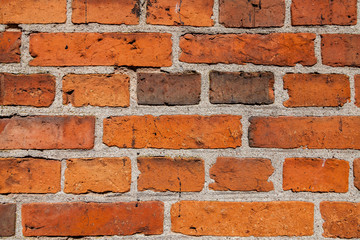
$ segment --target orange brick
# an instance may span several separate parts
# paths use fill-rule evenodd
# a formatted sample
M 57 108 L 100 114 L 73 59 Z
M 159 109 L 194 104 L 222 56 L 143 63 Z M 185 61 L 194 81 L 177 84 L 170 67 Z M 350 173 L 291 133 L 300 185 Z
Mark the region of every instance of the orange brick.
M 131 180 L 131 162 L 129 158 L 96 158 L 92 159 L 71 159 L 67 160 L 67 167 L 65 173 L 65 185 L 64 192 L 78 194 L 92 192 L 100 193 L 109 192 L 127 192 L 130 190 Z
M 288 90 L 289 98 L 283 105 L 287 107 L 336 107 L 341 106 L 350 101 L 350 85 L 348 76 L 339 74 L 286 74 L 284 77 L 284 89 Z
M 269 159 L 251 158 L 241 158 L 219 157 L 214 165 L 210 168 L 210 177 L 216 181 L 214 183 L 210 183 L 209 188 L 213 190 L 222 191 L 252 191 L 267 192 L 275 189 L 274 188 L 273 183 L 268 181 L 268 179 L 274 171 L 274 169 Z
M 283 168 L 283 190 L 291 190 L 294 192 L 331 192 L 344 193 L 348 191 L 349 168 L 349 164 L 347 161 L 335 159 L 300 158 L 289 158 L 285 160 Z
M 73 12 L 72 10 L 72 23 L 90 23 L 113 24 L 127 24 L 131 25 L 138 24 L 139 20 L 140 12 L 140 2 L 137 0 L 123 0 L 119 1 L 109 0 L 74 0 L 72 3 Z
M 54 76 L 46 74 L 34 74 L 28 75 L 16 74 L 0 73 L 0 84 L 1 88 L 0 95 L 0 105 L 16 105 L 25 106 L 46 107 L 50 106 L 53 102 L 55 97 L 55 85 L 56 81 Z
M 121 74 L 105 75 L 98 74 L 78 75 L 71 74 L 63 77 L 63 104 L 71 104 L 76 107 L 80 107 L 89 105 L 94 106 L 98 106 L 105 107 L 103 106 L 120 107 L 128 107 L 130 103 L 130 94 L 129 90 L 130 80 L 129 76 Z
M 203 116 L 195 115 L 181 115 L 161 116 L 157 117 L 149 115 L 143 116 L 133 116 L 111 117 L 104 120 L 104 127 L 103 142 L 109 146 L 116 146 L 122 148 L 153 148 L 176 149 L 188 149 L 201 148 L 205 149 L 214 148 L 235 148 L 241 146 L 241 138 L 242 132 L 240 120 L 242 116 L 224 115 Z
M 353 170 L 354 184 L 357 189 L 360 190 L 360 159 L 355 159 L 353 165 Z
M 357 21 L 357 0 L 339 0 L 335 1 L 323 0 L 318 0 L 315 2 L 312 0 L 293 0 L 291 8 L 292 24 L 293 25 L 355 25 Z
M 138 157 L 138 167 L 141 173 L 138 179 L 138 191 L 151 190 L 161 192 L 169 191 L 176 192 L 198 192 L 202 190 L 204 185 L 205 179 L 204 161 L 202 159 L 190 158 L 174 158 L 174 159 L 166 157 Z
M 20 61 L 20 54 L 21 36 L 21 32 L 4 32 L 0 33 L 0 63 L 19 63 Z
M 355 75 L 354 80 L 355 78 L 355 105 L 358 107 L 360 107 L 360 75 Z
M 180 39 L 180 47 L 182 51 L 180 57 L 180 61 L 190 63 L 208 63 L 242 64 L 250 63 L 260 65 L 293 66 L 297 64 L 301 64 L 305 66 L 312 66 L 317 62 L 314 51 L 314 44 L 315 34 L 307 33 L 275 33 L 266 35 L 254 34 L 222 34 L 216 35 L 194 34 L 187 34 Z
M 64 23 L 66 20 L 66 0 L 1 0 L 0 17 L 0 24 L 17 24 L 21 23 L 25 24 L 44 23 Z
M 22 205 L 22 219 L 23 235 L 28 237 L 35 236 L 89 236 L 112 235 L 124 235 L 143 234 L 148 235 L 161 234 L 163 231 L 163 222 L 164 208 L 162 202 L 154 201 L 149 202 L 107 203 L 31 203 Z
M 342 202 L 330 202 L 326 201 L 320 203 L 320 209 L 323 220 L 324 218 L 323 229 L 323 236 L 329 238 L 355 238 L 360 239 L 360 203 Z
M 306 202 L 230 202 L 188 201 L 181 201 L 171 206 L 171 213 L 172 231 L 188 235 L 199 236 L 203 235 L 222 236 L 237 236 L 241 237 L 254 236 L 262 237 L 271 236 L 307 236 L 313 234 L 314 210 L 314 204 Z
M 213 12 L 213 8 L 214 0 L 147 0 L 147 24 L 168 25 L 179 25 L 202 26 L 213 26 L 213 22 L 212 18 Z
M 61 165 L 59 161 L 43 159 L 25 158 L 0 158 L 0 194 L 19 193 L 55 193 L 61 190 L 60 182 L 61 180 Z
M 286 149 L 295 148 L 322 149 L 360 149 L 360 117 L 354 116 L 342 116 L 320 117 L 285 117 L 253 117 L 250 119 L 249 138 L 249 143 L 251 147 L 271 148 L 282 148 Z
M 0 118 L 0 149 L 89 149 L 93 148 L 94 142 L 94 138 L 95 118 L 89 116 L 85 117 L 69 116 L 39 116 L 21 117 L 15 116 L 8 118 Z
M 110 66 L 114 65 L 119 66 L 137 66 L 160 67 L 172 66 L 171 54 L 172 56 L 172 47 L 171 34 L 165 33 L 81 33 L 36 33 L 30 35 L 30 55 L 35 58 L 29 64 L 33 66 L 90 66 L 99 65 Z

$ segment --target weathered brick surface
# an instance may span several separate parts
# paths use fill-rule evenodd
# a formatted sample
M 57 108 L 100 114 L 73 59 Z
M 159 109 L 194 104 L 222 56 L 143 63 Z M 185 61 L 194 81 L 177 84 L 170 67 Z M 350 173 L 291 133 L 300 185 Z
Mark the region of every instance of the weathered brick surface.
M 66 20 L 66 0 L 1 0 L 0 17 L 0 24 L 17 24 L 22 23 L 26 24 L 39 23 L 64 23 Z
M 274 102 L 274 74 L 270 72 L 244 73 L 246 72 L 223 72 L 212 71 L 210 74 L 210 102 L 217 104 L 270 104 Z
M 61 189 L 60 183 L 61 179 L 61 166 L 60 161 L 44 159 L 28 158 L 0 158 L 0 194 L 19 193 L 58 193 Z
M 0 35 L 0 63 L 19 63 L 20 61 L 20 54 L 21 36 L 21 32 L 1 32 Z
M 130 91 L 129 93 L 130 80 L 129 76 L 121 74 L 106 75 L 96 74 L 79 75 L 71 74 L 65 76 L 63 79 L 63 104 L 70 104 L 76 107 L 88 106 L 86 105 L 105 107 L 103 106 L 120 107 L 128 107 L 130 103 Z
M 342 107 L 345 103 L 350 102 L 350 84 L 348 76 L 339 74 L 286 74 L 284 77 L 284 89 L 288 91 L 289 99 L 284 102 L 284 106 L 289 107 Z
M 239 158 L 223 157 L 219 157 L 214 165 L 210 169 L 210 177 L 216 182 L 210 183 L 209 188 L 213 190 L 222 191 L 250 191 L 267 192 L 275 189 L 272 182 L 267 179 L 274 173 L 274 169 L 269 159 L 252 158 Z
M 360 190 L 360 159 L 355 159 L 353 165 L 353 170 L 354 184 L 357 189 Z
M 354 116 L 342 116 L 320 117 L 253 117 L 250 119 L 249 138 L 249 143 L 251 147 L 270 148 L 283 148 L 287 149 L 294 148 L 323 149 L 360 149 L 360 135 L 359 131 L 360 123 L 360 117 Z
M 201 83 L 201 75 L 197 73 L 179 73 L 175 74 L 157 73 L 138 73 L 137 78 L 137 94 L 138 104 L 143 105 L 191 105 L 200 103 Z
M 103 142 L 108 146 L 116 146 L 122 148 L 153 148 L 176 149 L 191 149 L 202 148 L 206 149 L 217 148 L 235 148 L 241 145 L 241 138 L 242 132 L 240 120 L 242 116 L 226 115 L 200 116 L 198 115 L 181 115 L 161 116 L 157 117 L 149 115 L 143 116 L 135 116 L 111 117 L 104 120 L 104 127 Z
M 86 117 L 68 116 L 39 116 L 21 117 L 15 116 L 8 118 L 0 118 L 0 149 L 89 149 L 93 148 L 94 142 L 94 134 L 95 118 L 90 116 Z
M 0 204 L 0 237 L 9 237 L 14 235 L 15 233 L 16 210 L 16 205 L 14 204 Z
M 0 73 L 0 105 L 11 106 L 11 105 L 43 107 L 49 107 L 53 103 L 55 96 L 55 83 L 56 81 L 54 76 L 47 74 L 32 74 L 28 75 L 18 74 Z
M 257 236 L 261 237 L 270 236 L 305 236 L 313 234 L 314 208 L 313 203 L 303 202 L 230 202 L 188 201 L 181 201 L 171 206 L 171 213 L 172 231 L 189 235 L 199 236 L 202 235 L 225 236 Z
M 132 235 L 138 233 L 149 235 L 160 234 L 163 232 L 163 203 L 156 201 L 150 202 L 106 203 L 31 203 L 22 205 L 22 219 L 23 235 L 28 237 L 35 236 L 88 236 L 111 235 Z
M 292 25 L 355 25 L 357 22 L 357 0 L 339 0 L 335 1 L 321 0 L 316 1 L 310 0 L 293 0 L 291 8 Z
M 139 20 L 140 10 L 140 2 L 137 0 L 124 0 L 120 1 L 108 0 L 74 0 L 72 3 L 73 12 L 72 10 L 72 23 L 90 23 L 113 24 L 127 24 L 131 25 L 138 24 Z
M 166 25 L 179 25 L 202 26 L 211 26 L 214 24 L 212 18 L 213 12 L 213 8 L 214 0 L 151 0 L 147 0 L 147 24 Z
M 99 158 L 77 159 L 67 159 L 67 167 L 65 171 L 65 185 L 64 192 L 79 194 L 91 192 L 99 193 L 110 192 L 127 192 L 130 190 L 131 180 L 131 162 L 129 158 L 126 157 L 122 158 Z
M 227 27 L 243 27 L 247 28 L 264 27 L 280 27 L 284 25 L 285 15 L 285 0 L 220 0 L 219 13 L 220 23 Z
M 205 180 L 205 175 L 204 162 L 202 159 L 190 158 L 174 158 L 174 159 L 166 157 L 138 157 L 138 168 L 141 173 L 139 176 L 137 186 L 138 184 L 138 191 L 151 190 L 158 192 L 172 191 L 173 192 L 188 192 L 201 191 L 203 188 Z
M 354 82 L 355 92 L 355 105 L 358 107 L 360 107 L 360 75 L 356 75 L 354 76 L 355 84 Z
M 322 60 L 323 64 L 335 67 L 342 67 L 346 66 L 353 67 L 360 67 L 360 35 L 356 34 L 321 34 L 322 39 L 321 44 Z
M 100 65 L 133 66 L 163 67 L 172 65 L 171 54 L 172 56 L 172 46 L 171 35 L 167 33 L 35 33 L 30 35 L 30 55 L 35 58 L 29 64 L 35 66 L 87 66 Z
M 294 192 L 331 192 L 344 193 L 348 191 L 349 179 L 349 164 L 347 161 L 336 159 L 301 158 L 289 158 L 285 160 L 283 168 L 283 190 L 291 190 Z
M 360 203 L 342 202 L 330 202 L 326 201 L 320 203 L 320 209 L 323 220 L 324 218 L 323 231 L 324 229 L 323 235 L 324 237 L 333 238 L 360 238 Z
M 265 35 L 255 34 L 222 34 L 216 35 L 194 34 L 187 34 L 180 38 L 180 47 L 182 51 L 180 57 L 180 61 L 190 63 L 208 63 L 243 64 L 250 63 L 258 65 L 293 66 L 300 64 L 306 66 L 313 66 L 317 61 L 314 52 L 314 44 L 315 34 L 307 33 L 274 33 Z

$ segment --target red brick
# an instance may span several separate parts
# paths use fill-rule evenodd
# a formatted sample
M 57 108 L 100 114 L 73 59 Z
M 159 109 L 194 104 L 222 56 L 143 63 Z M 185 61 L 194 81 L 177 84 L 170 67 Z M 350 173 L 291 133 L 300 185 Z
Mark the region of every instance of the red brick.
M 126 158 L 105 158 L 71 159 L 67 159 L 67 167 L 65 171 L 65 185 L 64 192 L 77 194 L 93 192 L 97 193 L 112 192 L 127 192 L 130 190 L 131 180 L 131 163 L 130 159 L 125 157 Z
M 354 184 L 357 189 L 360 190 L 360 159 L 355 159 L 353 165 L 353 170 Z
M 247 72 L 223 72 L 212 71 L 210 74 L 210 102 L 217 104 L 270 104 L 274 102 L 274 74 L 269 72 L 245 73 Z
M 349 164 L 347 161 L 335 159 L 302 158 L 289 158 L 285 160 L 283 168 L 283 190 L 291 190 L 294 192 L 331 192 L 344 193 L 348 191 L 349 179 Z
M 291 8 L 292 24 L 293 25 L 355 25 L 357 21 L 357 0 L 336 0 L 338 1 L 320 0 L 316 1 L 310 0 L 293 0 Z
M 0 73 L 0 105 L 11 105 L 43 107 L 48 107 L 53 103 L 55 96 L 55 85 L 56 81 L 54 76 L 46 74 L 36 74 L 26 75 L 18 74 Z
M 242 27 L 246 28 L 265 27 L 280 27 L 284 25 L 285 15 L 285 0 L 220 0 L 219 15 L 221 25 L 222 24 L 226 27 Z
M 131 25 L 138 24 L 139 20 L 140 10 L 140 2 L 137 0 L 124 0 L 120 1 L 108 0 L 74 0 L 72 3 L 73 12 L 72 10 L 72 23 L 90 23 L 113 24 L 126 24 Z
M 21 32 L 4 32 L 0 33 L 0 63 L 19 63 L 20 61 L 20 54 L 21 36 Z
M 98 74 L 79 75 L 72 74 L 64 76 L 63 80 L 63 104 L 71 104 L 76 107 L 80 107 L 89 105 L 102 107 L 106 106 L 117 107 L 128 107 L 130 103 L 130 91 L 129 93 L 130 80 L 129 76 L 121 74 L 106 75 Z
M 314 210 L 314 204 L 306 202 L 235 202 L 181 201 L 171 206 L 171 213 L 172 231 L 188 235 L 199 236 L 203 235 L 224 236 L 237 236 L 241 237 L 254 236 L 262 237 L 271 236 L 307 236 L 313 234 Z
M 213 20 L 212 20 L 214 0 L 147 0 L 147 24 L 166 25 L 179 25 L 202 26 L 213 26 Z
M 209 188 L 213 190 L 222 191 L 250 191 L 267 192 L 275 189 L 274 188 L 273 183 L 268 181 L 268 178 L 273 174 L 274 170 L 270 159 L 250 158 L 241 158 L 219 157 L 214 165 L 210 169 L 210 177 L 216 182 L 210 183 Z
M 138 104 L 143 105 L 188 105 L 197 104 L 200 102 L 201 84 L 201 75 L 197 73 L 173 73 L 169 74 L 165 73 L 138 73 L 137 92 Z
M 324 229 L 323 236 L 330 238 L 360 238 L 360 203 L 342 202 L 330 202 L 326 201 L 320 203 L 320 209 L 323 220 L 324 218 L 323 229 Z
M 350 102 L 350 85 L 348 76 L 339 74 L 286 74 L 284 77 L 284 89 L 288 91 L 289 99 L 284 102 L 284 106 L 289 107 L 342 107 L 345 103 Z
M 322 49 L 321 47 L 322 54 L 322 60 L 323 64 L 335 67 L 342 67 L 346 66 L 353 67 L 360 67 L 360 35 L 350 34 L 322 34 Z
M 104 127 L 103 142 L 108 146 L 116 146 L 122 148 L 152 148 L 175 149 L 190 149 L 201 148 L 205 149 L 222 148 L 235 148 L 241 146 L 241 138 L 242 132 L 240 120 L 242 116 L 226 115 L 200 116 L 198 115 L 181 115 L 159 116 L 157 117 L 149 115 L 143 116 L 133 116 L 111 117 L 104 120 Z
M 137 66 L 160 67 L 172 66 L 171 54 L 172 56 L 172 47 L 171 34 L 165 33 L 81 33 L 36 33 L 30 35 L 30 55 L 35 58 L 29 64 L 33 66 L 90 66 L 99 65 L 110 66 L 114 65 L 119 66 Z
M 358 107 L 360 107 L 360 75 L 355 75 L 354 80 L 355 78 L 355 105 Z
M 0 237 L 9 237 L 15 235 L 15 230 L 16 212 L 16 205 L 14 204 L 0 204 Z
M 317 62 L 314 51 L 314 44 L 315 34 L 309 33 L 274 33 L 265 35 L 257 34 L 222 34 L 216 35 L 194 34 L 187 34 L 180 38 L 180 47 L 182 51 L 180 57 L 180 61 L 190 63 L 207 63 L 211 64 L 215 63 L 236 64 L 242 64 L 250 63 L 258 65 L 293 66 L 297 64 L 301 64 L 305 66 L 312 66 Z
M 61 189 L 61 166 L 60 161 L 30 158 L 0 158 L 0 194 L 19 193 L 58 193 Z
M 66 20 L 66 0 L 1 0 L 0 17 L 0 24 L 17 24 L 21 23 L 25 24 L 44 23 L 64 23 Z
M 320 117 L 254 117 L 250 119 L 251 125 L 249 129 L 249 142 L 251 147 L 272 148 L 282 148 L 286 149 L 295 148 L 322 149 L 360 149 L 360 117 L 354 116 L 342 116 Z
M 131 235 L 140 233 L 147 235 L 161 234 L 163 231 L 163 217 L 164 211 L 163 203 L 156 201 L 150 202 L 106 203 L 38 203 L 22 204 L 22 219 L 23 235 L 28 237 L 35 236 L 90 236 L 113 235 Z
M 93 148 L 94 142 L 94 136 L 95 118 L 89 116 L 85 117 L 69 116 L 39 116 L 21 117 L 15 116 L 10 118 L 6 117 L 0 118 L 0 149 L 89 149 Z
M 173 192 L 198 192 L 202 190 L 205 182 L 205 175 L 204 162 L 202 159 L 190 158 L 174 158 L 174 159 L 166 157 L 138 157 L 138 167 L 141 173 L 138 178 L 138 191 L 152 190 L 158 192 L 172 191 Z

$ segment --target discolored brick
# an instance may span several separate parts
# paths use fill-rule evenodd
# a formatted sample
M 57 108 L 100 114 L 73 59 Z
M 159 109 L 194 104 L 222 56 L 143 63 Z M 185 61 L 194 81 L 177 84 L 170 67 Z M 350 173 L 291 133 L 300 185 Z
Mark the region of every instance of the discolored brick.
M 126 158 L 98 158 L 76 159 L 67 159 L 67 167 L 65 173 L 65 184 L 64 193 L 72 193 L 79 194 L 93 192 L 97 193 L 112 192 L 127 192 L 130 190 L 131 180 L 131 162 L 129 158 L 125 157 Z
M 116 146 L 122 148 L 153 148 L 176 149 L 194 149 L 235 148 L 241 145 L 241 139 L 242 131 L 240 121 L 242 116 L 228 115 L 214 115 L 210 116 L 188 115 L 167 115 L 155 117 L 149 114 L 144 116 L 131 116 L 111 117 L 104 120 L 104 127 L 103 142 L 108 146 Z
M 223 157 L 219 157 L 214 165 L 210 169 L 210 177 L 216 182 L 210 183 L 209 188 L 213 190 L 222 191 L 250 191 L 267 192 L 275 189 L 272 182 L 267 179 L 273 174 L 274 170 L 270 159 L 253 158 L 239 158 Z
M 201 75 L 197 73 L 177 73 L 173 74 L 159 73 L 138 73 L 137 88 L 137 94 L 138 104 L 143 105 L 191 105 L 200 103 L 201 83 Z
M 240 72 L 223 72 L 211 71 L 210 74 L 210 102 L 216 104 L 270 104 L 274 102 L 274 77 L 273 73 L 267 72 L 250 73 Z
M 360 190 L 360 159 L 355 159 L 353 163 L 353 170 L 354 184 L 357 189 Z
M 166 157 L 138 157 L 138 168 L 141 173 L 138 178 L 138 191 L 151 190 L 158 192 L 172 191 L 173 192 L 198 192 L 202 190 L 205 182 L 205 175 L 204 162 L 202 159 L 192 158 L 174 158 L 174 159 Z
M 56 81 L 54 75 L 44 74 L 32 74 L 28 75 L 18 74 L 0 73 L 0 105 L 11 106 L 26 106 L 45 107 L 49 107 L 53 103 L 55 96 L 55 87 Z
M 355 105 L 358 107 L 360 107 L 360 75 L 355 75 L 354 78 L 355 84 L 354 82 L 355 92 Z
M 180 57 L 180 61 L 190 63 L 204 63 L 213 64 L 217 63 L 232 64 L 238 64 L 243 65 L 249 63 L 257 65 L 292 66 L 299 64 L 305 66 L 313 66 L 317 61 L 315 56 L 314 47 L 315 34 L 309 33 L 273 33 L 271 34 L 220 34 L 216 35 L 196 34 L 186 34 L 180 38 L 180 47 L 182 51 Z
M 331 192 L 344 193 L 348 191 L 349 179 L 349 164 L 347 161 L 336 159 L 301 158 L 287 158 L 284 163 L 283 170 L 283 190 L 291 190 L 294 192 Z
M 0 204 L 0 237 L 9 237 L 15 235 L 15 230 L 16 212 L 16 205 L 14 204 Z
M 70 104 L 76 107 L 80 107 L 90 105 L 103 107 L 107 106 L 114 107 L 128 107 L 130 104 L 130 94 L 129 90 L 130 84 L 130 79 L 128 75 L 122 74 L 115 74 L 109 75 L 95 74 L 79 75 L 72 74 L 64 76 L 63 80 L 63 104 Z
M 21 32 L 1 32 L 0 35 L 0 63 L 19 63 L 20 61 L 20 56 L 21 36 Z
M 266 27 L 280 27 L 284 25 L 285 15 L 285 0 L 220 0 L 219 13 L 219 22 L 226 27 L 241 27 L 245 28 Z

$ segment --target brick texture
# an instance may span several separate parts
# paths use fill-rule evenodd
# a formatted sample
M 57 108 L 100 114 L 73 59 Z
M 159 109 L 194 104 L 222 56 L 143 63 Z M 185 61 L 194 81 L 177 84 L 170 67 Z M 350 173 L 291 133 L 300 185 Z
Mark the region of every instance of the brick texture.
M 131 162 L 129 158 L 125 157 L 126 158 L 109 158 L 75 159 L 71 159 L 67 160 L 67 167 L 65 171 L 65 185 L 64 192 L 69 193 L 79 194 L 92 192 L 96 193 L 115 192 L 127 192 L 130 190 L 131 180 Z
M 151 190 L 158 192 L 172 191 L 173 192 L 188 192 L 201 191 L 203 188 L 205 180 L 205 175 L 204 162 L 202 159 L 188 158 L 174 158 L 174 159 L 166 157 L 138 157 L 138 168 L 141 173 L 138 179 L 138 191 Z
M 357 189 L 360 190 L 360 159 L 355 159 L 353 165 L 353 170 L 354 184 Z
M 155 201 L 151 202 L 108 203 L 37 203 L 23 204 L 22 209 L 22 218 L 23 234 L 28 237 L 35 236 L 87 236 L 110 235 L 132 235 L 136 233 L 140 233 L 148 235 L 161 234 L 163 231 L 163 203 Z
M 9 237 L 15 235 L 15 230 L 16 212 L 16 205 L 14 204 L 0 204 L 0 237 Z
M 242 116 L 224 115 L 203 116 L 195 115 L 183 115 L 161 116 L 157 117 L 149 115 L 144 116 L 134 116 L 114 117 L 108 118 L 104 120 L 104 129 L 103 142 L 109 146 L 117 146 L 121 148 L 153 148 L 176 149 L 191 149 L 202 148 L 206 149 L 223 148 L 235 148 L 241 145 L 241 137 L 242 133 L 240 120 Z
M 291 190 L 294 192 L 331 192 L 344 193 L 348 191 L 349 180 L 349 164 L 347 161 L 336 159 L 301 158 L 289 158 L 285 160 L 283 168 L 283 190 Z
M 0 63 L 19 63 L 20 61 L 20 54 L 21 36 L 21 32 L 1 32 L 0 35 Z
M 293 66 L 299 64 L 306 66 L 313 66 L 317 61 L 314 54 L 314 43 L 315 35 L 308 33 L 275 33 L 262 35 L 258 34 L 240 34 L 198 35 L 187 34 L 180 39 L 180 47 L 182 50 L 180 57 L 180 61 L 190 63 L 207 63 L 211 64 L 215 63 L 236 64 L 242 64 L 250 63 L 258 65 Z
M 275 189 L 272 182 L 267 179 L 274 173 L 274 169 L 269 159 L 252 158 L 241 158 L 219 157 L 214 165 L 210 169 L 210 177 L 216 182 L 210 183 L 209 188 L 213 190 L 222 191 L 250 191 L 267 192 Z
M 56 81 L 54 76 L 47 74 L 33 74 L 29 75 L 17 74 L 0 73 L 0 105 L 11 106 L 26 106 L 45 107 L 49 107 L 53 103 L 55 96 L 55 85 Z
M 189 235 L 198 236 L 202 235 L 225 236 L 257 236 L 261 237 L 272 236 L 305 236 L 313 234 L 314 208 L 313 203 L 301 202 L 253 202 L 249 203 L 239 202 L 235 202 L 181 201 L 171 206 L 171 213 L 172 231 Z
M 15 116 L 8 118 L 0 118 L 0 149 L 89 149 L 93 148 L 94 142 L 94 133 L 95 117 L 61 116 L 41 116 L 21 117 Z
M 355 105 L 358 107 L 360 107 L 360 75 L 356 75 L 354 76 L 355 84 L 354 82 L 355 92 Z

